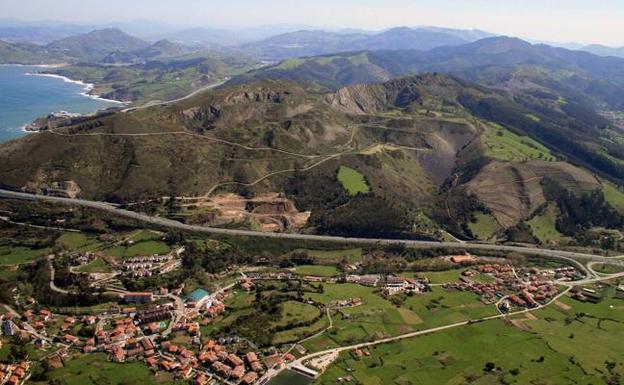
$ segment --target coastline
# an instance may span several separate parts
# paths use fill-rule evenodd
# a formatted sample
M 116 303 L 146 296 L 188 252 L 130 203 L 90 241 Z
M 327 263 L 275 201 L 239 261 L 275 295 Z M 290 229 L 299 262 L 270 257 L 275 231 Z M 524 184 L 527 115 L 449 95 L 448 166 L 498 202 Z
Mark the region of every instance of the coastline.
M 34 64 L 12 63 L 2 63 L 4 64 L 0 64 L 0 67 L 27 67 L 48 68 L 60 68 L 69 65 L 69 63 L 46 64 Z
M 26 75 L 31 76 L 37 76 L 54 78 L 63 80 L 65 82 L 79 85 L 83 87 L 83 92 L 80 93 L 80 95 L 96 100 L 119 104 L 125 105 L 129 103 L 122 101 L 104 98 L 99 95 L 93 94 L 90 92 L 94 89 L 95 85 L 91 83 L 86 83 L 82 81 L 78 80 L 74 80 L 65 76 L 55 74 L 43 73 L 26 73 Z
M 63 82 L 52 81 L 50 87 L 58 87 L 67 89 L 68 95 L 76 95 L 77 105 L 85 105 L 78 109 L 84 111 L 83 115 L 87 115 L 95 113 L 99 110 L 113 107 L 118 108 L 123 107 L 128 104 L 118 100 L 108 99 L 94 94 L 94 85 L 88 83 L 57 75 L 43 73 L 53 70 L 58 67 L 62 67 L 62 64 L 41 64 L 37 65 L 15 64 L 0 64 L 0 68 L 4 77 L 5 69 L 13 67 L 14 75 L 25 76 L 43 76 L 61 79 Z M 15 119 L 10 119 L 6 121 L 0 129 L 0 144 L 23 136 L 39 132 L 28 128 L 37 116 L 41 117 L 54 112 L 58 112 L 64 109 L 71 111 L 72 109 L 71 105 L 64 106 L 62 104 L 58 107 L 49 109 L 44 108 L 47 112 L 40 110 L 30 118 L 28 113 L 18 113 Z M 71 83 L 81 86 L 78 88 L 63 86 L 58 83 Z M 91 105 L 90 99 L 94 103 L 92 111 L 84 107 Z M 10 77 L 6 79 L 10 82 Z M 83 99 L 85 97 L 89 99 Z

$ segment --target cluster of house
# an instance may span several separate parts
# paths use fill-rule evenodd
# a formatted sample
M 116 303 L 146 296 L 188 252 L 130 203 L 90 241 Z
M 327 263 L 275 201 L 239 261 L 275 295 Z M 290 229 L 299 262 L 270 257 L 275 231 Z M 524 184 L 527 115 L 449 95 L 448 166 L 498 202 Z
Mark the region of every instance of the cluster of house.
M 49 340 L 46 329 L 57 324 L 57 320 L 49 310 L 42 309 L 36 313 L 32 310 L 27 310 L 22 318 L 17 317 L 14 313 L 6 313 L 2 318 L 2 331 L 5 335 L 13 337 L 23 342 L 28 342 L 34 340 L 35 345 L 40 348 L 44 348 L 48 344 Z M 67 328 L 68 322 L 64 322 L 60 329 Z
M 0 385 L 20 385 L 26 382 L 29 376 L 30 361 L 22 361 L 16 364 L 0 364 Z
M 160 355 L 157 357 L 151 356 L 146 358 L 146 362 L 152 369 L 161 369 L 170 372 L 175 372 L 181 378 L 187 379 L 191 376 L 193 369 L 198 368 L 198 361 L 195 352 L 187 348 L 174 344 L 169 341 L 165 341 L 160 344 Z
M 516 272 L 512 266 L 507 264 L 485 264 L 463 272 L 459 282 L 448 283 L 444 286 L 461 290 L 470 291 L 480 296 L 483 302 L 488 304 L 495 303 L 498 299 L 505 298 L 500 304 L 500 310 L 505 311 L 510 311 L 513 305 L 521 307 L 536 307 L 541 302 L 547 301 L 557 295 L 558 291 L 554 281 L 555 272 L 532 269 L 525 272 Z M 494 278 L 493 282 L 477 282 L 472 279 L 477 273 L 486 274 Z
M 108 352 L 112 361 L 120 363 L 131 360 L 135 360 L 143 358 L 149 361 L 156 353 L 154 342 L 148 337 L 138 338 L 131 337 L 123 342 L 105 346 L 104 351 Z M 86 350 L 88 346 L 84 346 Z M 85 350 L 86 353 L 90 351 Z
M 253 272 L 247 273 L 247 277 L 249 281 L 262 280 L 293 280 L 300 279 L 299 276 L 291 272 L 285 271 L 276 271 L 274 272 Z
M 174 259 L 173 255 L 156 255 L 135 257 L 124 260 L 122 266 L 124 275 L 130 276 L 136 278 L 150 277 L 155 273 L 163 274 L 173 269 L 178 264 L 178 260 Z
M 107 330 L 103 328 L 96 328 L 95 335 L 95 339 L 87 339 L 83 351 L 86 352 L 92 352 L 102 350 L 111 354 L 112 361 L 123 362 L 128 358 L 135 357 L 138 355 L 128 355 L 124 350 L 126 347 L 128 351 L 133 349 L 132 343 L 141 336 L 141 332 L 139 328 L 131 317 L 124 317 L 112 320 L 112 329 Z M 96 341 L 98 346 L 95 345 Z
M 94 260 L 97 256 L 95 253 L 87 252 L 88 253 L 74 255 L 72 258 L 72 264 L 77 265 L 85 265 L 89 263 Z
M 355 348 L 351 353 L 353 357 L 357 360 L 361 359 L 365 357 L 370 357 L 371 355 L 370 351 L 366 348 Z
M 560 280 L 572 280 L 579 279 L 583 278 L 583 274 L 577 269 L 571 266 L 567 266 L 565 267 L 561 267 L 547 272 L 554 273 L 554 278 Z
M 249 292 L 255 289 L 255 285 L 251 279 L 248 278 L 241 280 L 239 283 L 240 286 L 244 291 Z
M 383 281 L 382 288 L 382 293 L 389 296 L 401 293 L 420 293 L 425 292 L 428 286 L 428 282 L 424 280 L 412 278 L 405 278 L 389 276 Z
M 331 307 L 335 309 L 342 309 L 355 307 L 360 306 L 364 303 L 363 302 L 361 298 L 349 298 L 342 300 L 338 300 L 332 303 Z
M 161 354 L 157 356 L 151 356 L 146 359 L 146 363 L 152 368 L 176 373 L 180 378 L 189 379 L 195 371 L 196 373 L 195 383 L 201 385 L 208 384 L 211 378 L 215 377 L 246 385 L 251 385 L 257 380 L 259 375 L 264 369 L 255 352 L 249 352 L 242 356 L 229 352 L 226 347 L 213 340 L 208 340 L 198 354 L 191 350 L 168 341 L 163 342 L 160 346 Z
M 45 308 L 37 312 L 26 310 L 23 318 L 10 313 L 1 316 L 2 330 L 12 337 L 23 333 L 30 339 L 40 336 L 43 341 L 48 343 L 52 340 L 47 337 L 46 329 L 58 330 L 59 334 L 54 335 L 66 344 L 63 355 L 67 356 L 70 349 L 85 353 L 102 352 L 107 353 L 112 362 L 144 361 L 152 368 L 172 372 L 181 378 L 190 379 L 195 374 L 194 380 L 199 384 L 213 383 L 216 379 L 225 380 L 229 383 L 254 384 L 265 368 L 254 351 L 240 356 L 227 350 L 228 342 L 208 341 L 203 347 L 200 337 L 200 324 L 207 324 L 224 311 L 223 294 L 211 295 L 203 289 L 198 289 L 189 295 L 183 312 L 176 310 L 173 304 L 154 305 L 138 310 L 132 307 L 121 309 L 121 316 L 104 314 L 99 316 L 89 315 L 81 317 L 69 316 L 65 317 L 57 316 Z M 176 324 L 171 326 L 170 331 L 191 336 L 191 345 L 185 346 L 177 345 L 170 341 L 157 342 L 161 332 L 167 325 L 167 321 L 175 319 Z M 20 384 L 24 381 L 21 369 L 13 366 L 2 367 L 3 383 Z M 129 302 L 147 302 L 153 299 L 153 293 L 126 293 L 123 298 Z M 90 338 L 76 336 L 72 333 L 80 328 L 80 322 L 85 326 L 95 326 L 94 336 Z M 59 353 L 49 356 L 55 367 L 62 367 L 64 361 Z
M 149 334 L 156 334 L 162 329 L 161 322 L 171 319 L 172 315 L 173 308 L 170 306 L 158 306 L 150 307 L 146 309 L 139 311 L 135 315 L 135 320 L 138 325 L 145 326 L 145 331 Z
M 383 294 L 389 296 L 401 293 L 420 293 L 426 291 L 428 286 L 428 281 L 422 279 L 404 278 L 391 275 L 369 274 L 367 275 L 347 275 L 345 279 L 347 283 L 354 283 L 371 287 L 380 287 Z M 305 276 L 302 277 L 290 272 L 281 271 L 275 272 L 249 273 L 246 279 L 241 281 L 240 285 L 243 290 L 250 291 L 254 289 L 253 280 L 302 280 L 308 282 L 321 282 L 336 283 L 339 279 L 335 277 Z
M 421 293 L 427 290 L 428 285 L 428 281 L 424 279 L 406 278 L 389 275 L 369 274 L 371 275 L 346 275 L 346 282 L 353 283 L 371 287 L 380 287 L 384 295 L 390 296 L 401 293 Z
M 571 289 L 570 292 L 573 298 L 583 302 L 599 303 L 603 299 L 602 294 L 595 289 L 586 287 L 584 288 L 576 286 Z M 617 291 L 622 290 L 624 293 L 624 288 L 620 289 L 618 287 Z
M 204 346 L 198 357 L 199 361 L 205 366 L 210 368 L 211 372 L 224 379 L 231 380 L 247 385 L 253 384 L 258 378 L 259 374 L 263 372 L 264 368 L 256 353 L 252 351 L 247 353 L 242 357 L 234 353 L 227 351 L 226 347 L 213 340 L 209 340 Z M 200 376 L 198 376 L 197 383 L 201 384 Z
M 2 316 L 2 333 L 7 336 L 14 337 L 22 341 L 28 341 L 31 337 L 29 333 L 22 329 L 18 326 L 19 320 L 15 319 L 14 315 L 12 313 L 8 313 Z
M 143 359 L 152 369 L 159 369 L 174 373 L 181 378 L 188 379 L 199 366 L 201 360 L 196 353 L 186 347 L 179 346 L 169 341 L 165 341 L 158 345 L 151 337 L 147 337 L 143 335 L 155 335 L 162 331 L 166 324 L 164 321 L 171 319 L 174 308 L 170 305 L 158 305 L 134 312 L 134 318 L 127 317 L 113 320 L 113 330 L 96 330 L 96 339 L 88 339 L 84 342 L 78 342 L 86 353 L 97 351 L 103 351 L 109 353 L 110 359 L 115 362 L 123 362 Z M 206 316 L 214 317 L 224 311 L 224 305 L 220 302 L 212 302 L 208 306 L 190 310 L 171 329 L 176 332 L 180 331 L 193 337 L 193 344 L 201 345 L 199 323 L 191 320 L 202 314 Z M 198 378 L 198 383 L 203 383 L 202 377 L 210 378 L 200 374 Z M 239 380 L 248 373 L 244 372 Z M 141 328 L 145 330 L 141 334 Z
M 279 271 L 275 272 L 262 272 L 260 273 L 256 272 L 247 274 L 247 279 L 243 281 L 248 281 L 252 283 L 256 280 L 275 280 L 282 281 L 297 280 L 301 280 L 307 282 L 321 282 L 336 283 L 339 279 L 336 277 L 326 277 L 309 275 L 307 276 L 301 276 L 289 271 Z

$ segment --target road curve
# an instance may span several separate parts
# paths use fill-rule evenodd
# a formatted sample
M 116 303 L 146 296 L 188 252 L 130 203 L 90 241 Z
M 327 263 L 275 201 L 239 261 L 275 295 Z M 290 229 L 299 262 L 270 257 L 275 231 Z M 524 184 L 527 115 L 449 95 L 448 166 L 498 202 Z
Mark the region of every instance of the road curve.
M 155 101 L 149 102 L 141 106 L 133 107 L 129 107 L 122 110 L 122 112 L 130 112 L 145 109 L 152 107 L 170 105 L 175 103 L 181 101 L 194 97 L 196 95 L 208 90 L 216 88 L 224 84 L 230 80 L 230 77 L 227 77 L 222 80 L 218 82 L 202 87 L 182 97 L 176 99 L 164 101 Z
M 0 189 L 0 198 L 48 202 L 69 205 L 75 205 L 105 211 L 117 215 L 155 225 L 193 232 L 211 234 L 294 240 L 331 242 L 340 243 L 348 243 L 366 245 L 403 245 L 418 248 L 457 248 L 473 250 L 493 250 L 535 255 L 550 258 L 566 259 L 572 261 L 580 258 L 586 262 L 591 261 L 614 265 L 624 266 L 624 260 L 616 260 L 602 256 L 575 252 L 545 249 L 534 247 L 513 246 L 492 244 L 426 241 L 391 239 L 369 238 L 358 238 L 290 233 L 269 233 L 247 230 L 206 227 L 186 224 L 170 219 L 152 216 L 119 208 L 115 205 L 106 202 L 39 195 Z
M 47 258 L 48 263 L 50 271 L 50 281 L 49 285 L 51 290 L 58 292 L 62 294 L 69 294 L 69 291 L 57 287 L 54 281 L 55 279 L 55 271 L 54 264 L 53 259 L 54 261 L 54 255 L 48 255 Z

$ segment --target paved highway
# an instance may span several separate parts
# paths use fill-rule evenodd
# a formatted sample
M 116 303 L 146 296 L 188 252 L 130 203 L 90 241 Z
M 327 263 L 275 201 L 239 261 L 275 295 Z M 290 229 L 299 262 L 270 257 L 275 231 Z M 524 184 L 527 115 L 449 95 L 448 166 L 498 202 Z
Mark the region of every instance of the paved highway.
M 119 208 L 116 205 L 104 202 L 39 195 L 5 190 L 0 189 L 0 198 L 5 198 L 36 201 L 34 200 L 67 205 L 76 205 L 106 211 L 117 215 L 160 226 L 179 229 L 186 231 L 211 234 L 241 236 L 310 241 L 315 241 L 358 244 L 365 245 L 395 245 L 400 244 L 411 247 L 424 248 L 456 248 L 476 250 L 494 250 L 536 255 L 551 258 L 583 260 L 587 262 L 592 261 L 615 265 L 624 266 L 624 260 L 620 260 L 596 255 L 565 251 L 544 249 L 533 247 L 499 245 L 493 244 L 425 241 L 344 237 L 290 233 L 267 233 L 247 230 L 218 228 L 190 225 L 166 218 L 152 216 Z

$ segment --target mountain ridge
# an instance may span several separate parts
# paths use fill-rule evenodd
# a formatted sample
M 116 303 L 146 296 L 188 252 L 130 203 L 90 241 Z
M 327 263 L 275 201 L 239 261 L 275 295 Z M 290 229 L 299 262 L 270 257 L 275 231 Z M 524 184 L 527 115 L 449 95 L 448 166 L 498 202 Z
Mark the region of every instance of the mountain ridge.
M 55 129 L 0 145 L 0 179 L 6 187 L 41 193 L 60 186 L 73 186 L 80 197 L 124 203 L 168 196 L 193 196 L 201 202 L 217 194 L 232 193 L 247 196 L 270 193 L 284 193 L 294 201 L 299 210 L 312 211 L 309 231 L 340 234 L 407 233 L 412 219 L 402 214 L 379 222 L 365 214 L 371 206 L 388 208 L 389 212 L 422 213 L 450 231 L 470 237 L 468 226 L 478 212 L 493 216 L 502 228 L 509 229 L 531 218 L 543 204 L 554 202 L 546 181 L 579 195 L 600 192 L 603 184 L 584 167 L 600 165 L 582 156 L 576 148 L 568 148 L 570 138 L 581 137 L 585 151 L 600 143 L 591 121 L 573 123 L 564 119 L 571 113 L 543 97 L 535 96 L 531 103 L 542 103 L 538 109 L 503 91 L 486 87 L 452 76 L 429 73 L 373 84 L 348 86 L 333 92 L 322 92 L 294 82 L 270 80 L 224 87 L 168 105 L 55 122 Z M 335 176 L 342 165 L 363 174 L 372 192 L 350 197 Z M 509 183 L 510 175 L 522 175 L 523 190 L 541 198 L 530 204 L 521 199 L 502 202 L 502 198 L 515 196 L 517 183 Z M 493 195 L 482 181 L 498 180 L 502 190 Z M 517 214 L 506 218 L 504 205 L 511 204 Z M 537 183 L 527 175 L 539 175 Z

